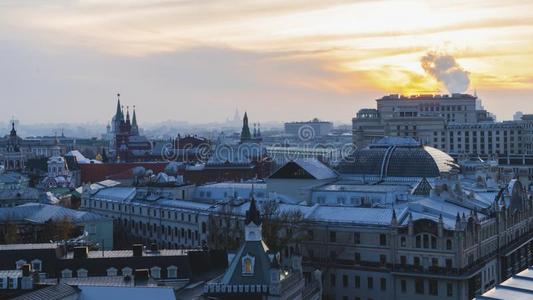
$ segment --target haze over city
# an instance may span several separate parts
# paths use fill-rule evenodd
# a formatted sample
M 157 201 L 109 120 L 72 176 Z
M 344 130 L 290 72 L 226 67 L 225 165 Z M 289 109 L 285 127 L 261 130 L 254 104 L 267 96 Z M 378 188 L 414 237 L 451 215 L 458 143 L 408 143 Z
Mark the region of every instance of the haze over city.
M 0 105 L 0 120 L 8 121 L 13 115 L 23 123 L 64 122 L 94 122 L 107 124 L 119 91 L 126 105 L 137 105 L 142 123 L 175 120 L 197 123 L 226 120 L 238 108 L 250 112 L 257 121 L 307 120 L 315 117 L 348 123 L 359 108 L 375 106 L 374 100 L 390 93 L 416 94 L 420 93 L 477 92 L 487 110 L 495 113 L 499 119 L 510 119 L 514 112 L 531 107 L 533 87 L 533 3 L 528 1 L 234 1 L 231 5 L 218 1 L 111 1 L 91 0 L 69 1 L 6 1 L 0 2 Z

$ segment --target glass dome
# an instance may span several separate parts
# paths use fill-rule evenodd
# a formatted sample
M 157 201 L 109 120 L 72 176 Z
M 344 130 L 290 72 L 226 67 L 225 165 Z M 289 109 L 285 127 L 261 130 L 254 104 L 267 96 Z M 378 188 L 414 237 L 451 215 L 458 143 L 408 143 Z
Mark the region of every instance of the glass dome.
M 438 177 L 443 173 L 447 173 L 458 167 L 453 158 L 444 152 L 435 148 L 423 145 L 410 138 L 385 138 L 366 148 L 355 151 L 341 162 L 338 169 L 339 173 L 362 175 L 371 175 L 383 177 Z

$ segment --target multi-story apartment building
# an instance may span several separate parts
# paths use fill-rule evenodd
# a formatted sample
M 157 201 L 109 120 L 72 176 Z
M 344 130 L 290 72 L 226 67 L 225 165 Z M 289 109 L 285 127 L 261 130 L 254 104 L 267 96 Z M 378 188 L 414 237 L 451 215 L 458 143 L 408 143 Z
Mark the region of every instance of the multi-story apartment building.
M 284 127 L 285 133 L 289 135 L 302 137 L 304 139 L 309 140 L 318 137 L 324 136 L 330 133 L 333 129 L 333 123 L 326 121 L 321 121 L 316 118 L 310 121 L 296 122 L 285 122 Z
M 361 109 L 352 121 L 353 141 L 358 147 L 363 147 L 384 136 L 410 136 L 425 144 L 442 150 L 454 156 L 467 155 L 479 155 L 483 157 L 500 156 L 531 153 L 533 140 L 532 136 L 533 120 L 532 115 L 524 115 L 521 120 L 516 121 L 494 122 L 489 113 L 482 109 L 476 104 L 479 100 L 474 96 L 463 94 L 455 94 L 451 95 L 424 95 L 407 97 L 398 95 L 385 96 L 377 100 L 377 109 Z

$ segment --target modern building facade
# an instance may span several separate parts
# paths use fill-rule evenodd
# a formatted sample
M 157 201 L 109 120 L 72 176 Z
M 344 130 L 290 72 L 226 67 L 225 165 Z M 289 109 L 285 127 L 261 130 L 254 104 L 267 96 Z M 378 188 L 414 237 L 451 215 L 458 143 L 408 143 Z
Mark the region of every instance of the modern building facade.
M 520 121 L 495 122 L 487 111 L 481 109 L 478 98 L 467 94 L 454 94 L 452 95 L 422 95 L 409 97 L 397 95 L 385 96 L 377 100 L 377 109 L 361 109 L 352 121 L 353 141 L 356 146 L 363 147 L 385 136 L 407 136 L 412 137 L 424 144 L 429 145 L 455 156 L 466 155 L 478 155 L 485 157 L 512 155 L 518 155 L 530 153 L 532 140 L 531 131 L 533 119 L 530 115 L 524 115 Z
M 312 119 L 314 120 L 299 122 L 286 122 L 284 125 L 284 129 L 286 134 L 303 138 L 304 139 L 313 139 L 319 137 L 325 136 L 332 132 L 333 128 L 333 123 L 326 121 L 322 121 L 316 118 Z

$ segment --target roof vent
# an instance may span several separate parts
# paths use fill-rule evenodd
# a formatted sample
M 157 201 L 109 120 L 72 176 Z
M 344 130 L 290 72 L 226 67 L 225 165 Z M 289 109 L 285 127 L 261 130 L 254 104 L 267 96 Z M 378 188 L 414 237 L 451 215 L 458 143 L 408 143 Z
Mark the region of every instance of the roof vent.
M 143 245 L 141 244 L 134 244 L 132 247 L 133 252 L 133 256 L 135 257 L 139 257 L 143 256 Z
M 87 259 L 88 257 L 88 247 L 74 247 L 73 252 L 73 258 L 76 259 Z

